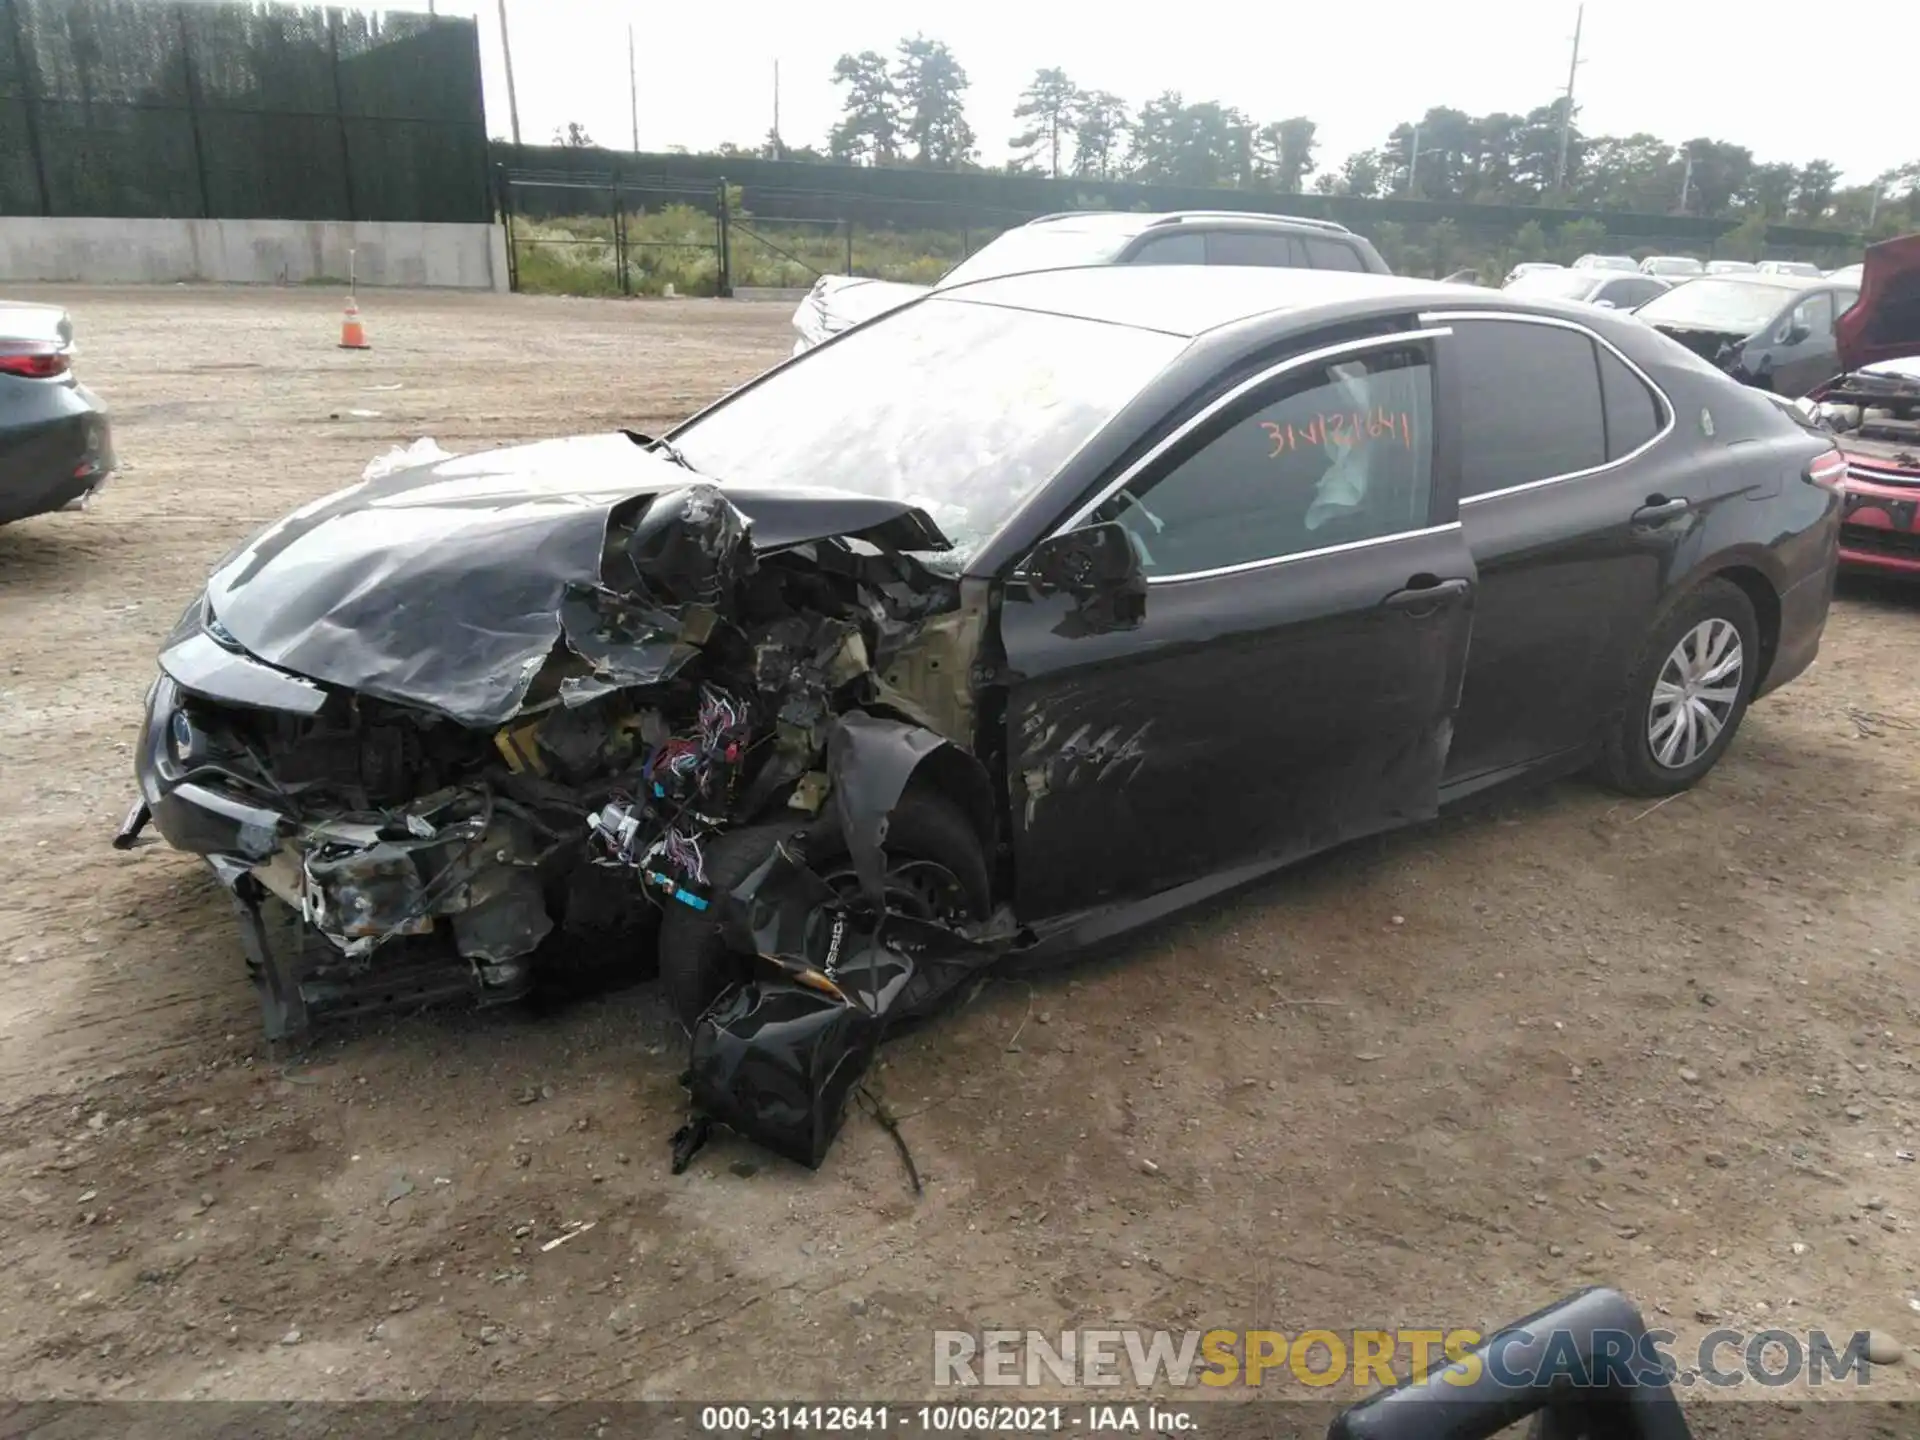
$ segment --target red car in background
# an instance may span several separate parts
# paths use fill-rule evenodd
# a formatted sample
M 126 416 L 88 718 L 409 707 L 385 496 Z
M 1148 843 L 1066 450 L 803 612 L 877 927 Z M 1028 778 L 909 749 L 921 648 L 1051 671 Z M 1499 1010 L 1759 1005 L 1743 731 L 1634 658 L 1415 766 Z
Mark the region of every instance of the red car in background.
M 1836 321 L 1838 352 L 1845 371 L 1813 395 L 1846 458 L 1845 495 L 1840 552 L 1841 565 L 1853 569 L 1920 576 L 1920 233 L 1877 244 L 1867 250 L 1860 300 Z

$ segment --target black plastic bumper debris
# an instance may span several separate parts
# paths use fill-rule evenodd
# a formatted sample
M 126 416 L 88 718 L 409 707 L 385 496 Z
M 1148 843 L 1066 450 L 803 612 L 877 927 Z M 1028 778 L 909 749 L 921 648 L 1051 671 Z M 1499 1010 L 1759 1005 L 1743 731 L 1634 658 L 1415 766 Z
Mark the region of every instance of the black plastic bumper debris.
M 754 980 L 734 986 L 720 996 L 694 1027 L 687 1084 L 696 1114 L 704 1120 L 722 1124 L 774 1152 L 810 1168 L 818 1167 L 843 1123 L 850 1097 L 876 1055 L 882 1028 L 881 1017 L 852 1002 L 788 980 Z M 675 1170 L 683 1169 L 699 1143 L 676 1144 Z M 700 1135 L 700 1120 L 694 1121 L 690 1138 Z

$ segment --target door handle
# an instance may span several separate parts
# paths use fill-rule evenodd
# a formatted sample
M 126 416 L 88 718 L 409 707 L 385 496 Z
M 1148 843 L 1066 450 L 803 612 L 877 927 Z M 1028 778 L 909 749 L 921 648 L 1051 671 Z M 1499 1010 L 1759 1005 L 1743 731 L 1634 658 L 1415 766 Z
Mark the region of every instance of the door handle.
M 1631 519 L 1635 524 L 1648 525 L 1659 525 L 1690 510 L 1691 502 L 1685 498 L 1666 499 L 1657 495 L 1649 496 L 1646 504 L 1632 513 Z
M 1404 611 L 1418 618 L 1430 615 L 1450 602 L 1468 594 L 1471 588 L 1471 582 L 1462 577 L 1410 586 L 1388 595 L 1382 603 L 1383 608 Z

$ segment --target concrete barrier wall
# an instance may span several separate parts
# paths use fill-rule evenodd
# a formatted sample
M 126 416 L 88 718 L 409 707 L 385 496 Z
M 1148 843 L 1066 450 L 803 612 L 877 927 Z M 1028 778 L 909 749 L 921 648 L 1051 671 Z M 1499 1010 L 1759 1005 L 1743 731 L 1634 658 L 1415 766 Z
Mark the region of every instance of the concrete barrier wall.
M 19 281 L 294 284 L 347 279 L 351 249 L 358 282 L 364 285 L 507 290 L 508 274 L 504 235 L 500 226 L 390 222 L 321 222 L 284 220 L 130 219 L 0 216 L 0 282 Z

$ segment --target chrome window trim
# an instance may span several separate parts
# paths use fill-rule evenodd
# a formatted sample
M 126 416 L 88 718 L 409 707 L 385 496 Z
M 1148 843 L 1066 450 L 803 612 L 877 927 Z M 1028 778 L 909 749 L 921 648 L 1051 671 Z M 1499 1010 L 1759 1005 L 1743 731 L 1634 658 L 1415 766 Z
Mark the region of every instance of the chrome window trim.
M 1048 535 L 1049 540 L 1079 527 L 1101 505 L 1218 413 L 1278 376 L 1331 358 L 1367 350 L 1390 348 L 1412 341 L 1451 335 L 1451 329 L 1429 327 L 1390 335 L 1366 337 L 1308 351 L 1272 365 L 1240 383 L 1174 429 Z M 1270 563 L 1264 559 L 1251 564 Z M 1181 576 L 1161 579 L 1192 578 Z
M 1388 534 L 1205 570 L 1174 575 L 1145 577 L 1150 586 L 1210 579 L 1288 564 L 1294 562 L 1412 539 L 1437 535 L 1461 529 L 1461 522 L 1457 521 L 1410 531 L 1398 531 Z
M 1677 426 L 1677 409 L 1668 395 L 1637 363 L 1596 331 L 1570 319 L 1505 310 L 1425 311 L 1419 317 L 1424 325 L 1456 321 L 1496 321 L 1538 325 L 1568 330 L 1586 337 L 1608 350 L 1650 389 L 1666 412 L 1666 423 L 1654 436 L 1626 455 L 1603 464 L 1460 498 L 1458 503 L 1461 510 L 1480 503 L 1610 471 L 1630 463 L 1663 441 Z

